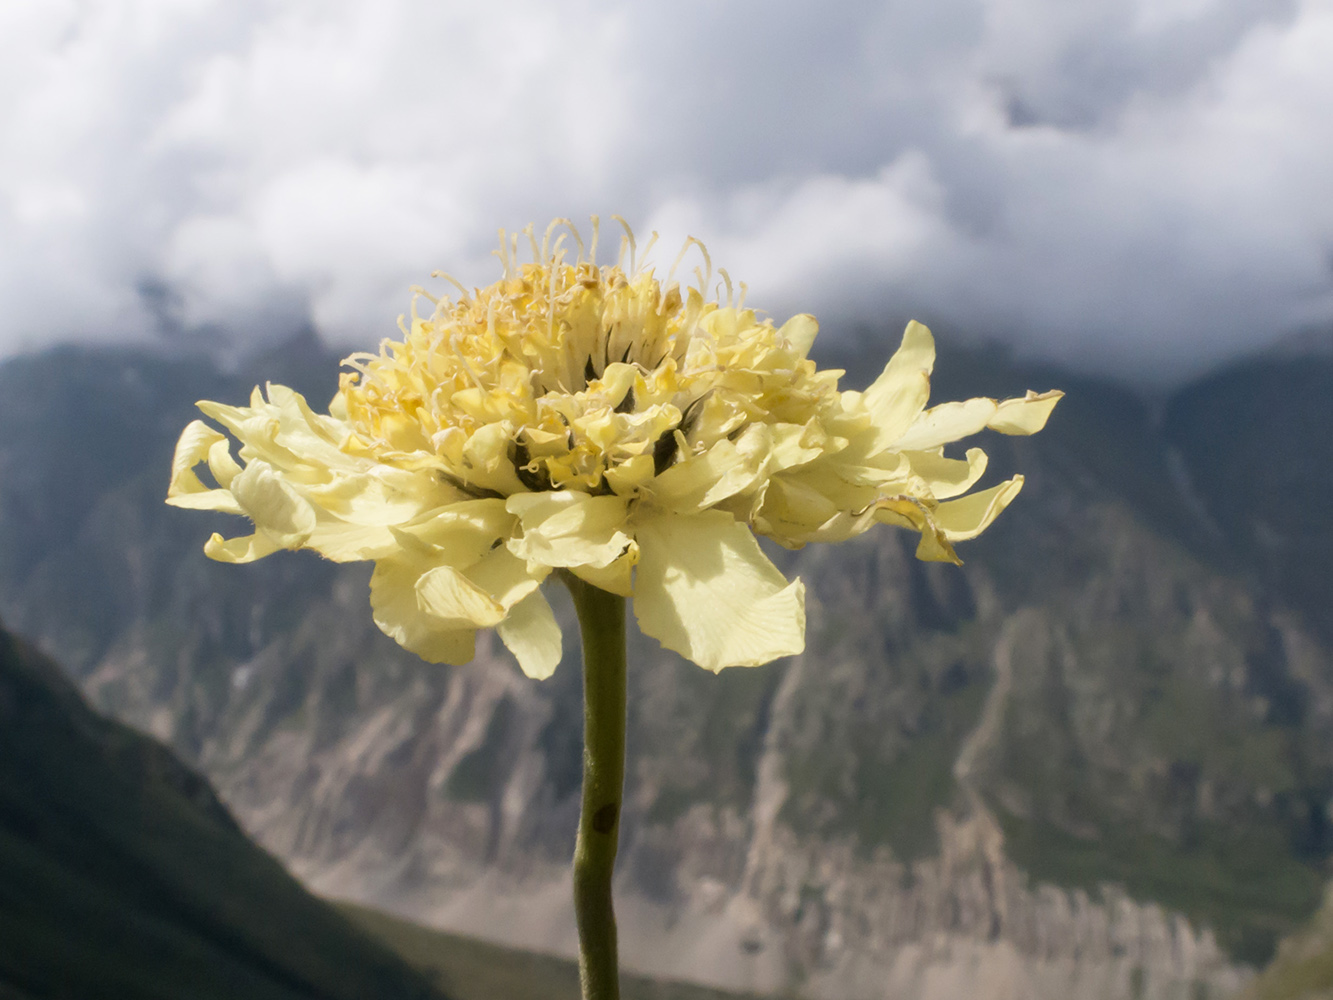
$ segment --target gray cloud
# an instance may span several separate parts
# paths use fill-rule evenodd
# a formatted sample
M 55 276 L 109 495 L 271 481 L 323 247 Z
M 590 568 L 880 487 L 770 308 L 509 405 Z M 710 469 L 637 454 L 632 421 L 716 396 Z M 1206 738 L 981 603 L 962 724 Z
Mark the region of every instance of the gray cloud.
M 1191 371 L 1297 326 L 1333 318 L 1333 132 L 1333 4 L 1326 0 L 949 0 L 932 5 L 852 1 L 813 6 L 743 2 L 434 4 L 422 0 L 265 3 L 99 1 L 6 6 L 0 35 L 0 355 L 61 338 L 149 338 L 163 331 L 218 330 L 236 340 L 262 339 L 308 318 L 338 342 L 367 345 L 390 333 L 412 285 L 440 266 L 472 284 L 491 280 L 495 228 L 617 211 L 670 246 L 692 233 L 775 315 L 812 309 L 833 329 L 919 317 L 946 332 L 1005 338 L 1032 352 L 1127 374 Z

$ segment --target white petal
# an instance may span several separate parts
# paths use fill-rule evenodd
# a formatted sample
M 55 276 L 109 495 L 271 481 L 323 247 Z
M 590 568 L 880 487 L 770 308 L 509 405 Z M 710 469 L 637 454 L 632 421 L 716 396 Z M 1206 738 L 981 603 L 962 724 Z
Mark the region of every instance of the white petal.
M 804 649 L 804 587 L 800 580 L 789 583 L 765 556 L 748 528 L 722 511 L 710 510 L 688 516 L 664 514 L 635 525 L 641 554 L 635 585 L 634 608 L 642 631 L 698 664 L 715 671 L 727 666 L 752 666 Z

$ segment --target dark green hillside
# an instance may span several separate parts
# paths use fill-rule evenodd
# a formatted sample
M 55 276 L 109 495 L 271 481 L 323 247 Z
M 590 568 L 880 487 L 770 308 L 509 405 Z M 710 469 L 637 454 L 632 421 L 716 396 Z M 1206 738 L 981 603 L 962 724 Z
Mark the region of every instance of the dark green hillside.
M 44 997 L 287 1000 L 428 1000 L 442 996 L 385 948 L 365 937 L 335 910 L 305 892 L 276 862 L 246 839 L 205 781 L 157 743 L 92 712 L 52 662 L 0 630 L 0 995 L 10 1000 Z

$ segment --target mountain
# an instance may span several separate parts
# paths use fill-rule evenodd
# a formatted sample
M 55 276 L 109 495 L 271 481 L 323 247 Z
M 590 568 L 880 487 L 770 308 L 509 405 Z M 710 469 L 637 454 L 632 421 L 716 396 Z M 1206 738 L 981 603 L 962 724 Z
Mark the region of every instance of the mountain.
M 1188 472 L 1200 496 L 1205 498 L 1209 528 L 1224 540 L 1234 568 L 1255 576 L 1263 591 L 1298 611 L 1327 644 L 1333 639 L 1333 507 L 1333 354 L 1326 348 L 1304 356 L 1276 355 L 1228 367 L 1180 391 L 1171 401 L 1164 413 L 1164 432 L 1188 463 Z
M 1254 358 L 1160 399 L 983 351 L 941 356 L 935 398 L 1061 387 L 1069 393 L 1045 432 L 1032 439 L 989 438 L 993 478 L 1021 470 L 1028 485 L 994 530 L 963 548 L 964 568 L 915 562 L 910 539 L 885 528 L 847 544 L 776 555 L 808 584 L 809 649 L 791 660 L 712 676 L 635 636 L 631 641 L 629 776 L 618 890 L 626 964 L 641 971 L 766 993 L 786 989 L 823 997 L 1219 997 L 1238 988 L 1319 905 L 1333 847 L 1333 638 L 1327 616 L 1333 571 L 1317 554 L 1333 532 L 1323 500 L 1333 428 L 1332 358 Z M 483 638 L 473 666 L 441 669 L 416 662 L 374 629 L 367 605 L 368 569 L 285 553 L 246 567 L 211 565 L 198 550 L 217 520 L 162 504 L 171 447 L 196 398 L 241 399 L 264 378 L 297 384 L 319 407 L 334 390 L 336 360 L 309 336 L 229 374 L 200 359 L 68 348 L 0 366 L 0 613 L 59 657 L 97 706 L 162 738 L 210 777 L 243 826 L 316 889 L 506 943 L 566 953 L 574 946 L 567 871 L 577 809 L 581 717 L 577 651 L 568 601 L 552 590 L 568 636 L 564 663 L 547 683 L 525 680 L 499 644 Z M 869 376 L 851 356 L 849 384 Z
M 581 997 L 576 960 L 526 952 L 432 930 L 377 911 L 343 903 L 339 907 L 355 924 L 393 949 L 460 1000 L 577 1000 Z M 686 983 L 621 974 L 621 994 L 624 1000 L 761 1000 L 752 994 L 724 993 Z
M 0 629 L 0 995 L 17 1000 L 42 997 L 161 998 L 197 1000 L 243 996 L 255 1000 L 338 1000 L 369 997 L 405 1000 L 444 1000 L 425 980 L 328 905 L 311 896 L 270 856 L 250 843 L 205 781 L 160 744 L 91 711 L 53 662 Z

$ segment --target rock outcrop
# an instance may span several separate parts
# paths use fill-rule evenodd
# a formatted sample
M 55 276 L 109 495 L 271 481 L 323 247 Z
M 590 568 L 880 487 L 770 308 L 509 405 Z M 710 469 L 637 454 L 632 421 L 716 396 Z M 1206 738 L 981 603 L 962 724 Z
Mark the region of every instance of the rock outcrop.
M 1191 475 L 1191 453 L 1167 439 L 1133 395 L 1095 383 L 1071 394 L 1066 412 L 1039 439 L 986 441 L 998 474 L 1023 471 L 1028 487 L 999 527 L 964 550 L 965 568 L 916 563 L 909 540 L 886 529 L 843 546 L 776 555 L 809 585 L 808 651 L 789 661 L 712 676 L 639 637 L 632 639 L 628 786 L 618 890 L 625 958 L 634 968 L 734 987 L 833 998 L 1220 997 L 1240 986 L 1283 934 L 1318 906 L 1333 792 L 1333 656 L 1317 615 L 1275 590 L 1225 543 L 1233 513 Z M 195 395 L 238 396 L 249 387 L 185 364 L 128 358 L 13 362 L 0 372 L 0 613 L 62 657 L 95 703 L 170 742 L 209 775 L 244 826 L 318 891 L 374 903 L 447 928 L 565 953 L 574 946 L 566 871 L 576 822 L 581 731 L 577 643 L 566 601 L 566 659 L 549 682 L 525 680 L 498 644 L 483 639 L 475 664 L 454 669 L 422 665 L 377 632 L 369 618 L 366 569 L 285 554 L 245 567 L 210 565 L 198 552 L 207 520 L 160 504 L 171 440 Z M 21 407 L 69 408 L 77 398 L 83 436 Z M 105 436 L 128 412 L 142 428 L 133 447 Z M 1018 377 L 982 364 L 991 382 Z

